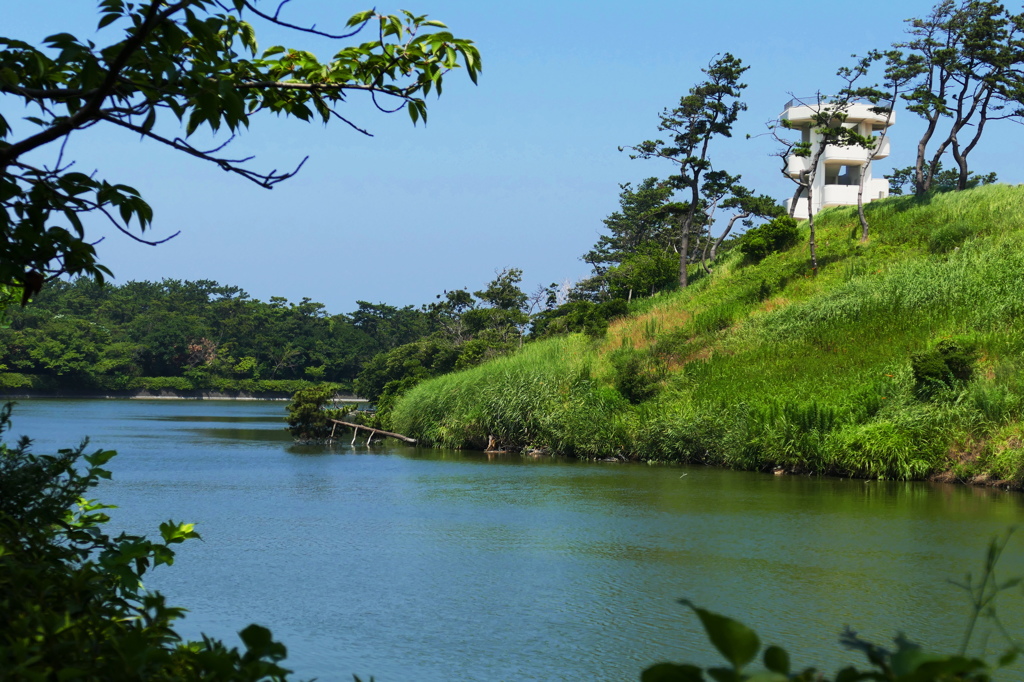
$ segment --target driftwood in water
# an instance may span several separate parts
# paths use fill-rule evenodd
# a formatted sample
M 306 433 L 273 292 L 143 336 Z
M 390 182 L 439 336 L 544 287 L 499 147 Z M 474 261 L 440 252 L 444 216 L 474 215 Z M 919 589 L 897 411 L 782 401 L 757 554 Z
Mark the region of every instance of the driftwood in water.
M 385 431 L 367 426 L 339 420 L 331 419 L 330 421 L 337 425 L 341 425 L 353 428 L 353 444 L 360 428 L 371 432 L 370 439 L 379 434 L 383 436 L 396 438 L 411 444 L 416 444 L 416 439 L 410 438 L 401 434 Z M 332 439 L 335 431 L 332 427 Z

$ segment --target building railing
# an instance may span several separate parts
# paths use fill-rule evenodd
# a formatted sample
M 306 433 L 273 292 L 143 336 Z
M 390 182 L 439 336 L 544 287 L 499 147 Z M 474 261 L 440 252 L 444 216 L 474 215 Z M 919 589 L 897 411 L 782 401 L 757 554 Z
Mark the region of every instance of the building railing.
M 797 106 L 806 106 L 810 107 L 821 106 L 833 106 L 829 101 L 829 96 L 821 95 L 816 95 L 812 97 L 795 97 L 789 100 L 784 106 L 784 110 Z M 864 98 L 853 98 L 848 101 L 849 104 L 866 104 L 871 105 L 870 101 Z

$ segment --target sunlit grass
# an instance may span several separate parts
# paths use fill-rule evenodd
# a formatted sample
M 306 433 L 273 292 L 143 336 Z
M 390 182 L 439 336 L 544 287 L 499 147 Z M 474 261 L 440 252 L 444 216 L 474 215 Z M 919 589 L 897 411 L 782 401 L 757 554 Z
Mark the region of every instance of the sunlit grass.
M 868 205 L 871 239 L 862 244 L 853 208 L 825 210 L 818 219 L 819 273 L 811 276 L 806 242 L 750 266 L 734 252 L 688 289 L 634 303 L 634 314 L 613 324 L 604 338 L 594 342 L 578 335 L 526 345 L 521 353 L 421 385 L 407 396 L 395 413 L 401 429 L 430 443 L 452 447 L 482 447 L 490 434 L 515 447 L 543 447 L 570 454 L 704 462 L 745 468 L 909 479 L 955 469 L 963 476 L 1023 480 L 1024 448 L 1009 435 L 1024 415 L 1024 189 L 1002 185 L 920 199 L 900 197 Z M 979 357 L 975 379 L 924 400 L 916 391 L 909 358 L 946 338 L 977 348 Z M 614 390 L 616 370 L 609 358 L 623 349 L 655 359 L 668 369 L 658 394 L 638 405 L 631 405 Z M 970 458 L 958 457 L 956 443 L 988 443 Z

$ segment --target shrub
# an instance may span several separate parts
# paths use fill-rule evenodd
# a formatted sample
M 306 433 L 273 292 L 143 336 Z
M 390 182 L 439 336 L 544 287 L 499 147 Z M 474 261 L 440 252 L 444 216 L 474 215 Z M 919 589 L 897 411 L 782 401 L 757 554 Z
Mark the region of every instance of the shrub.
M 740 239 L 739 250 L 751 262 L 759 262 L 772 253 L 783 250 L 795 244 L 799 236 L 796 220 L 788 216 L 780 216 L 766 223 L 747 231 Z
M 176 391 L 187 391 L 194 390 L 194 386 L 190 380 L 184 377 L 140 377 L 131 382 L 134 388 L 156 392 L 165 390 Z
M 972 377 L 974 369 L 974 363 L 978 356 L 977 350 L 972 345 L 948 339 L 940 340 L 931 350 L 914 354 L 911 358 L 911 365 L 916 388 L 921 395 L 931 395 L 939 388 L 950 388 L 969 381 Z
M 657 244 L 648 243 L 641 246 L 633 253 L 625 257 L 619 264 L 609 268 L 605 276 L 608 283 L 609 291 L 614 298 L 630 298 L 653 295 L 655 292 L 673 288 L 678 284 L 680 261 L 678 254 L 666 250 Z
M 928 246 L 929 253 L 940 254 L 947 253 L 957 248 L 976 232 L 973 228 L 962 223 L 956 223 L 939 226 L 930 236 Z
M 630 402 L 636 404 L 644 401 L 654 396 L 658 392 L 659 383 L 664 376 L 665 370 L 663 363 L 657 358 L 646 352 L 637 351 L 630 348 L 623 348 L 613 352 L 610 359 L 614 372 L 614 385 L 618 392 Z
M 33 376 L 17 373 L 7 372 L 0 374 L 0 389 L 11 389 L 32 388 L 34 385 Z
M 287 407 L 288 414 L 287 421 L 289 430 L 295 438 L 303 440 L 316 440 L 328 438 L 333 425 L 330 421 L 331 418 L 339 418 L 340 410 L 329 410 L 325 408 L 333 397 L 335 392 L 332 386 L 320 386 L 298 390 Z
M 600 303 L 584 300 L 570 301 L 556 308 L 543 311 L 532 318 L 530 339 L 533 340 L 555 335 L 576 332 L 584 333 L 594 337 L 601 336 L 608 329 L 609 320 L 629 314 L 629 307 L 625 299 L 618 298 Z

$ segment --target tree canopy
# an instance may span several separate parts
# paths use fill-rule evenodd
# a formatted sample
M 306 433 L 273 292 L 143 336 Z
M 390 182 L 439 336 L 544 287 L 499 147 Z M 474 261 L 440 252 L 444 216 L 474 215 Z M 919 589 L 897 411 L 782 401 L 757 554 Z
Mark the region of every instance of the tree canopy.
M 201 149 L 188 140 L 197 130 L 240 132 L 260 114 L 275 114 L 303 120 L 340 121 L 364 133 L 357 123 L 346 116 L 343 106 L 351 96 L 367 96 L 383 113 L 405 109 L 414 123 L 427 117 L 426 96 L 433 91 L 440 95 L 445 74 L 461 67 L 475 83 L 481 66 L 480 56 L 472 41 L 456 37 L 440 22 L 405 11 L 396 16 L 370 10 L 354 14 L 339 32 L 292 24 L 282 16 L 286 1 L 270 14 L 252 0 L 150 0 L 139 2 L 100 0 L 98 28 L 103 44 L 64 32 L 49 35 L 40 47 L 12 37 L 0 37 L 0 194 L 0 283 L 23 289 L 23 301 L 38 291 L 45 280 L 64 274 L 83 274 L 101 281 L 111 271 L 96 260 L 96 251 L 86 234 L 85 215 L 95 214 L 138 241 L 153 222 L 153 211 L 135 188 L 76 168 L 73 160 L 64 158 L 64 140 L 74 132 L 98 125 L 114 128 L 205 161 L 268 189 L 298 173 L 302 160 L 290 171 L 258 170 L 247 157 L 225 151 L 229 138 L 213 149 Z M 259 50 L 253 22 L 336 43 L 339 51 L 323 62 L 308 50 L 278 45 Z M 30 114 L 16 122 L 24 110 Z
M 659 116 L 658 132 L 668 133 L 669 141 L 648 140 L 630 148 L 634 153 L 632 158 L 661 159 L 671 162 L 677 170 L 666 179 L 668 186 L 683 193 L 683 201 L 665 208 L 677 216 L 680 262 L 679 285 L 686 288 L 691 235 L 697 230 L 705 228 L 710 222 L 709 212 L 715 204 L 715 196 L 726 196 L 740 178 L 714 169 L 710 153 L 711 141 L 717 137 L 730 137 L 737 118 L 748 107 L 739 98 L 746 85 L 740 80 L 749 67 L 729 53 L 715 57 L 703 71 L 707 79 L 695 85 L 681 98 L 677 106 L 663 111 Z
M 902 95 L 908 110 L 924 119 L 925 127 L 917 147 L 914 182 L 915 194 L 922 195 L 930 189 L 943 155 L 950 151 L 957 166 L 957 189 L 966 189 L 969 181 L 968 156 L 978 145 L 989 122 L 1002 119 L 1021 120 L 1024 110 L 1024 13 L 1011 13 L 1002 3 L 989 0 L 940 0 L 925 17 L 909 19 L 908 40 L 895 44 L 886 67 L 908 81 L 909 86 Z

